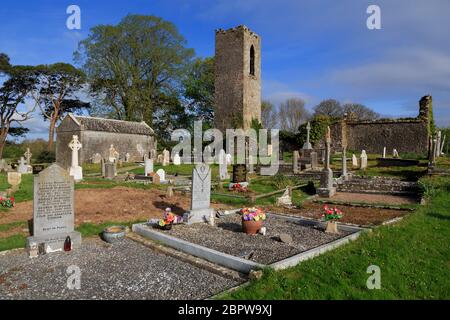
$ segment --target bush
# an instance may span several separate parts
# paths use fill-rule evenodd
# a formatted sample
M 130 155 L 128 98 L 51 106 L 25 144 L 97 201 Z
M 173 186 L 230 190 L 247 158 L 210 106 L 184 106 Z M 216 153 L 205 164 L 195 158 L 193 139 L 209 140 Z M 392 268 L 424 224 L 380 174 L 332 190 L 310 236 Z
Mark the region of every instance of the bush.
M 36 162 L 39 163 L 51 163 L 55 162 L 56 158 L 55 154 L 53 151 L 43 150 L 41 153 L 40 152 L 36 158 Z

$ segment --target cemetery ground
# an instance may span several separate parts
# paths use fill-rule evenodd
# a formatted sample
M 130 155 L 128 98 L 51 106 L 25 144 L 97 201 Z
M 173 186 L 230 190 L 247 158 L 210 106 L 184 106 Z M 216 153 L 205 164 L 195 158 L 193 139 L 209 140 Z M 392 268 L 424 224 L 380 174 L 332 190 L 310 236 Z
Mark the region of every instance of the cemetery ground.
M 223 294 L 218 298 L 257 299 L 421 299 L 450 298 L 450 284 L 448 279 L 450 255 L 447 244 L 450 240 L 450 214 L 447 209 L 450 204 L 450 179 L 442 177 L 425 177 L 426 161 L 421 161 L 418 166 L 381 168 L 375 165 L 375 155 L 369 155 L 369 166 L 364 172 L 355 169 L 354 173 L 366 176 L 387 176 L 420 181 L 426 200 L 426 205 L 420 206 L 417 201 L 402 197 L 353 194 L 350 200 L 345 194 L 339 194 L 333 200 L 345 213 L 342 223 L 377 227 L 351 243 L 293 267 L 282 271 L 265 270 L 262 279 L 253 281 L 238 290 Z M 75 255 L 86 265 L 94 264 L 99 258 L 109 262 L 108 254 L 117 258 L 110 270 L 101 268 L 105 273 L 118 272 L 127 262 L 127 255 L 141 261 L 137 253 L 140 245 L 127 239 L 123 244 L 110 246 L 99 240 L 99 233 L 107 226 L 119 224 L 130 226 L 135 223 L 161 217 L 164 208 L 171 207 L 174 212 L 181 214 L 189 209 L 190 194 L 181 188 L 170 199 L 166 197 L 167 184 L 155 185 L 121 181 L 108 181 L 94 175 L 100 168 L 94 165 L 84 166 L 85 180 L 75 185 L 75 207 L 76 228 L 83 235 L 83 247 Z M 162 275 L 120 296 L 105 290 L 103 294 L 95 291 L 94 287 L 88 289 L 87 298 L 173 298 L 202 299 L 239 284 L 243 280 L 229 279 L 147 249 L 144 255 L 156 262 L 152 267 L 158 269 L 157 260 L 168 264 L 168 269 L 160 271 Z M 276 199 L 281 193 L 259 198 L 253 203 L 250 198 L 227 190 L 225 180 L 221 189 L 214 185 L 212 192 L 212 206 L 220 210 L 255 205 L 263 207 L 269 211 L 318 220 L 323 203 L 321 199 L 312 198 L 314 191 L 307 179 L 286 176 L 262 177 L 254 175 L 251 180 L 251 193 L 256 196 L 284 189 L 288 186 L 301 186 L 293 191 L 293 202 L 296 208 L 288 209 L 275 206 Z M 29 235 L 28 221 L 32 216 L 32 175 L 23 175 L 19 191 L 14 194 L 17 202 L 15 209 L 0 209 L 0 251 L 25 247 L 25 238 Z M 179 279 L 168 280 L 167 273 L 177 268 L 193 275 L 179 291 L 152 293 L 152 286 L 169 281 L 176 284 Z M 367 267 L 371 265 L 378 265 L 381 269 L 381 290 L 367 290 Z M 170 166 L 163 167 L 168 176 L 190 177 L 193 165 Z M 144 269 L 134 270 L 130 266 L 129 273 L 136 273 L 126 279 L 130 284 L 139 283 L 137 276 L 145 274 Z M 30 270 L 28 260 L 15 257 L 9 266 L 24 265 L 23 270 Z M 143 173 L 143 167 L 130 165 L 120 171 L 139 174 Z M 0 191 L 8 188 L 6 177 L 3 173 L 0 177 Z M 51 268 L 53 258 L 48 255 L 41 271 Z M 218 182 L 218 166 L 212 165 L 213 184 Z M 404 218 L 395 224 L 380 226 L 383 222 L 400 217 Z M 440 158 L 438 162 L 439 166 L 445 167 L 450 165 L 448 158 Z M 52 298 L 30 285 L 38 296 Z M 337 157 L 333 162 L 333 170 L 339 170 L 340 163 Z M 92 274 L 92 283 L 100 280 L 99 272 Z M 193 288 L 199 283 L 216 283 L 213 287 L 199 285 L 198 289 Z M 125 280 L 116 278 L 113 283 Z M 162 168 L 155 164 L 155 170 Z M 110 248 L 103 252 L 104 247 Z

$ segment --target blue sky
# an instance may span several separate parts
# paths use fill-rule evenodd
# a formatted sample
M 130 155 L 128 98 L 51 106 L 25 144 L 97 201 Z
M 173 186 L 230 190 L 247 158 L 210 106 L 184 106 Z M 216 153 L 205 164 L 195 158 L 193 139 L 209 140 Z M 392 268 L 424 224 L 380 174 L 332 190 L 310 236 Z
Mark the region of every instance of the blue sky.
M 304 0 L 284 1 L 248 0 L 244 1 L 228 0 L 221 1 L 189 0 L 122 0 L 70 1 L 56 0 L 24 1 L 3 0 L 0 9 L 0 51 L 10 55 L 13 64 L 44 64 L 62 61 L 73 63 L 72 55 L 77 46 L 78 41 L 86 37 L 90 28 L 98 24 L 116 24 L 128 13 L 150 14 L 159 16 L 174 23 L 198 56 L 212 56 L 214 52 L 214 30 L 218 28 L 224 29 L 244 24 L 262 37 L 262 96 L 277 104 L 290 96 L 304 98 L 309 109 L 325 98 L 335 98 L 343 102 L 359 102 L 371 107 L 383 115 L 397 117 L 416 116 L 418 112 L 418 100 L 425 94 L 432 94 L 436 123 L 441 126 L 450 126 L 450 0 L 370 0 Z M 73 3 L 81 8 L 81 30 L 75 31 L 66 29 L 66 9 Z M 366 28 L 367 8 L 371 3 L 381 7 L 381 30 L 370 30 Z M 28 138 L 47 137 L 47 124 L 37 115 L 25 125 L 33 131 Z

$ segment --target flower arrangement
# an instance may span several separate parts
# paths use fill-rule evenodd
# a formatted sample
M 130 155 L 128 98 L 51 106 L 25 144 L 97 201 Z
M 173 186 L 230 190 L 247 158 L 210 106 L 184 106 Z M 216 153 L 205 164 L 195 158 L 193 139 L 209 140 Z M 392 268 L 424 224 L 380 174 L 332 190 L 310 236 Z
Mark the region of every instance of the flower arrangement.
M 266 213 L 262 210 L 258 208 L 254 207 L 250 208 L 245 208 L 241 209 L 241 211 L 242 217 L 244 221 L 262 221 L 266 220 Z
M 0 204 L 1 206 L 6 208 L 10 208 L 14 207 L 15 201 L 14 197 L 9 197 L 11 198 L 0 198 Z
M 158 224 L 160 227 L 164 227 L 173 224 L 176 218 L 174 214 L 172 213 L 170 208 L 166 208 L 163 218 L 164 219 L 159 219 Z
M 247 187 L 242 185 L 238 183 L 234 184 L 230 189 L 231 191 L 242 192 L 248 192 L 248 188 Z
M 333 221 L 338 220 L 342 218 L 343 214 L 341 210 L 335 207 L 331 208 L 327 205 L 323 206 L 324 212 L 322 215 L 322 219 L 325 221 Z

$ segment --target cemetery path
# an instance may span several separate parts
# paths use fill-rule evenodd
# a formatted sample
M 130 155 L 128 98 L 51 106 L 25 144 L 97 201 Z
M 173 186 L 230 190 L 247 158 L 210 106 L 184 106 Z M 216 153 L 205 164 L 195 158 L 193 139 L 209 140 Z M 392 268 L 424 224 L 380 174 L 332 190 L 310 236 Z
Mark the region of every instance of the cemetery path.
M 173 197 L 167 198 L 165 192 L 154 189 L 146 190 L 123 187 L 117 187 L 109 189 L 85 189 L 75 190 L 75 211 L 76 225 L 83 223 L 124 222 L 135 221 L 139 220 L 144 221 L 150 218 L 160 218 L 165 208 L 170 207 L 175 214 L 182 214 L 188 210 L 190 206 L 190 197 L 176 194 Z M 0 212 L 0 225 L 21 221 L 27 221 L 32 218 L 32 212 L 33 202 L 31 201 L 17 203 L 15 207 L 8 211 Z M 219 208 L 225 208 L 228 206 L 223 205 L 211 204 L 212 207 Z

